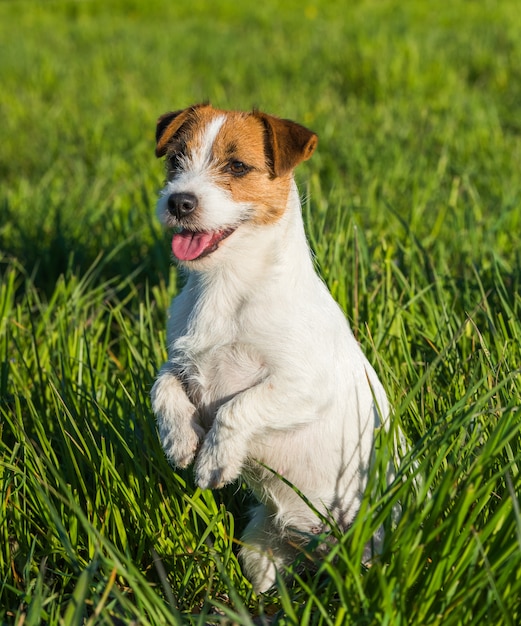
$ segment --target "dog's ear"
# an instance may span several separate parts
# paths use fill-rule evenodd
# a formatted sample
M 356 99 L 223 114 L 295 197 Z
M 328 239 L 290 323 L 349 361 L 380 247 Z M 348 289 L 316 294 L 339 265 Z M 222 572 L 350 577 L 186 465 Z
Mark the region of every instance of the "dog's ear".
M 155 153 L 157 158 L 164 156 L 167 151 L 167 145 L 172 138 L 194 111 L 199 108 L 205 106 L 210 106 L 206 103 L 202 104 L 197 104 L 187 108 L 173 112 L 166 113 L 159 117 L 156 128 L 156 146 Z
M 311 157 L 318 143 L 318 137 L 315 133 L 303 126 L 290 120 L 278 118 L 255 110 L 254 115 L 261 121 L 265 129 L 265 147 L 268 162 L 275 178 L 287 173 L 292 170 L 301 162 Z

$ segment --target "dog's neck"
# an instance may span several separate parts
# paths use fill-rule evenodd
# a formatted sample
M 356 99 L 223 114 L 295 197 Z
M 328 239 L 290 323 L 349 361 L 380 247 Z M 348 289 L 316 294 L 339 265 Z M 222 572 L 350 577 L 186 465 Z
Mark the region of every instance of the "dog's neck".
M 253 294 L 261 291 L 283 289 L 305 290 L 306 283 L 317 279 L 309 246 L 305 234 L 301 211 L 301 205 L 296 184 L 292 182 L 286 210 L 281 218 L 271 225 L 255 226 L 244 236 L 240 243 L 241 249 L 237 249 L 220 263 L 204 271 L 190 273 L 187 287 L 197 293 L 206 301 L 213 300 L 217 306 L 233 309 L 250 299 Z

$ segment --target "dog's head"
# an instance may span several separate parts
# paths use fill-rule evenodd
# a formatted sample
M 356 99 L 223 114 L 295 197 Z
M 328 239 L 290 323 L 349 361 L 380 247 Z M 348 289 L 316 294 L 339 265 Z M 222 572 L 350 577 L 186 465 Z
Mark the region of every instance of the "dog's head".
M 294 168 L 313 154 L 317 143 L 317 136 L 305 127 L 289 120 L 285 120 L 257 111 L 250 113 L 219 110 L 206 103 L 163 115 L 158 120 L 156 132 L 156 156 L 166 157 L 167 181 L 158 204 L 158 213 L 163 224 L 177 229 L 172 242 L 173 253 L 181 263 L 196 266 L 208 265 L 210 255 L 214 258 L 219 247 L 232 245 L 234 234 L 246 225 L 255 226 L 271 224 L 279 220 L 286 208 Z

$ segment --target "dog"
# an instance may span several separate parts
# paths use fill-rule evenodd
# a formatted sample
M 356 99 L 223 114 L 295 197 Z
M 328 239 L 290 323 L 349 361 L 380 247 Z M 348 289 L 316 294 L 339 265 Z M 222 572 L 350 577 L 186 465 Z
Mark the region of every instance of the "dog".
M 258 593 L 273 586 L 277 573 L 294 561 L 300 543 L 323 531 L 326 517 L 347 530 L 357 512 L 367 481 L 375 430 L 388 416 L 388 400 L 378 377 L 356 341 L 344 315 L 317 274 L 305 234 L 299 196 L 293 173 L 296 166 L 311 157 L 319 141 L 316 134 L 298 123 L 254 110 L 248 113 L 221 110 L 204 103 L 161 115 L 156 128 L 156 157 L 165 157 L 167 179 L 157 204 L 158 217 L 166 227 L 173 227 L 172 252 L 180 267 L 187 271 L 187 283 L 171 305 L 167 330 L 169 358 L 160 370 L 150 395 L 162 445 L 170 463 L 182 469 L 194 462 L 196 483 L 201 488 L 220 488 L 242 476 L 259 501 L 243 534 L 240 555 L 244 571 Z

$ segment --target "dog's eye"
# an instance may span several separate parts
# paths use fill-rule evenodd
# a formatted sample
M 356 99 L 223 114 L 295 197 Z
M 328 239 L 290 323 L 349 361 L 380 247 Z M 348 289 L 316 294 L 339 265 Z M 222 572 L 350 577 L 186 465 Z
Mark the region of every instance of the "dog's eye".
M 239 177 L 245 175 L 251 168 L 244 163 L 238 160 L 233 160 L 228 164 L 227 169 L 232 175 Z

